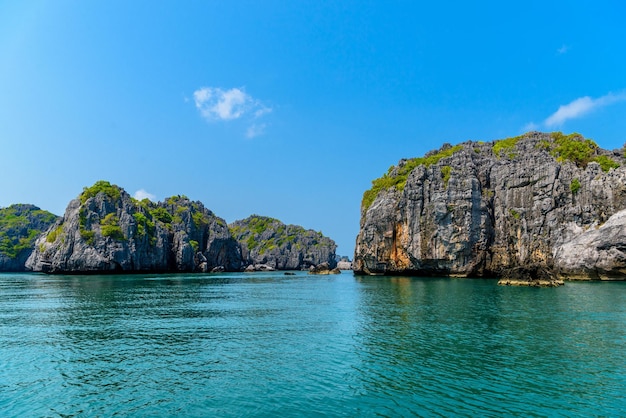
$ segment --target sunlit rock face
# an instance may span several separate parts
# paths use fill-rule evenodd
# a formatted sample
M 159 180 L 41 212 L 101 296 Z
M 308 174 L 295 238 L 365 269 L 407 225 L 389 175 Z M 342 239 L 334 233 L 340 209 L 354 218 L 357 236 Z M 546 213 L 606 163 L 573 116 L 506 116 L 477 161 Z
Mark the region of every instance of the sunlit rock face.
M 199 202 L 194 202 L 183 196 L 175 196 L 157 204 L 147 200 L 139 201 L 132 198 L 120 187 L 101 181 L 83 191 L 79 197 L 70 202 L 64 215 L 37 240 L 34 251 L 26 262 L 26 267 L 31 270 L 52 273 L 90 273 L 190 271 L 210 271 L 214 269 L 225 271 L 238 271 L 241 267 L 241 257 L 239 245 L 232 237 L 225 221 L 216 216 Z
M 620 215 L 608 222 L 610 217 L 626 207 L 626 164 L 622 151 L 601 150 L 594 142 L 576 134 L 569 135 L 532 132 L 522 136 L 491 142 L 466 142 L 454 147 L 447 145 L 418 159 L 402 160 L 384 176 L 373 182 L 373 188 L 365 193 L 361 209 L 360 231 L 357 237 L 353 268 L 357 274 L 403 274 L 469 276 L 500 276 L 504 272 L 526 265 L 541 266 L 551 269 L 559 278 L 620 278 L 626 271 L 626 237 L 618 229 L 624 227 L 626 217 Z

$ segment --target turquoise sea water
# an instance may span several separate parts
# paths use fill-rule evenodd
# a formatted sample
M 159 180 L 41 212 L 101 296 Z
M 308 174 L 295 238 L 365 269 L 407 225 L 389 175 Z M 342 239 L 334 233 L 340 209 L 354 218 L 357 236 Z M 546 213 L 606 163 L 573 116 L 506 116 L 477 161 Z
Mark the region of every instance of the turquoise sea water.
M 281 273 L 118 276 L 51 276 L 28 274 L 0 274 L 0 413 L 3 417 L 140 416 L 498 416 L 626 416 L 626 283 L 568 283 L 563 287 L 551 289 L 499 287 L 494 280 L 379 277 L 356 277 L 346 272 L 338 276 L 285 275 Z

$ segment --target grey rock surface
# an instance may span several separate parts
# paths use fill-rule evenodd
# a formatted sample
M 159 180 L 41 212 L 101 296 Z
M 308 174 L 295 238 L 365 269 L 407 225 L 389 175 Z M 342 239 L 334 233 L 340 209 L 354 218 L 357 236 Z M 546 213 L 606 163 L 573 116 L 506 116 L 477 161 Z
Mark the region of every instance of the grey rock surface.
M 333 269 L 337 263 L 335 257 L 336 245 L 334 241 L 318 232 L 311 230 L 305 230 L 302 226 L 286 225 L 275 218 L 253 215 L 245 219 L 233 222 L 229 225 L 232 235 L 240 243 L 244 265 L 265 265 L 277 270 L 305 270 L 312 266 L 327 262 Z
M 584 229 L 572 222 L 569 226 L 570 238 L 555 247 L 554 252 L 555 265 L 558 266 L 558 276 L 566 278 L 612 280 L 623 280 L 626 276 L 626 210 L 621 210 L 613 215 L 603 224 L 593 224 Z
M 70 202 L 63 217 L 48 229 L 47 233 L 38 239 L 33 252 L 26 262 L 26 267 L 31 270 L 52 273 L 88 273 L 194 271 L 211 271 L 218 266 L 230 272 L 241 268 L 240 248 L 231 236 L 225 221 L 216 216 L 199 202 L 193 202 L 183 196 L 172 197 L 161 203 L 154 203 L 147 200 L 139 201 L 132 198 L 122 189 L 107 182 L 99 182 L 90 188 L 85 188 L 80 196 Z
M 599 246 L 603 255 L 593 261 L 594 253 L 585 246 L 598 238 L 589 237 L 584 244 L 580 232 L 605 223 L 615 213 L 626 208 L 626 170 L 622 153 L 603 150 L 580 136 L 532 132 L 523 136 L 494 142 L 466 142 L 455 147 L 445 146 L 421 159 L 403 160 L 382 178 L 375 181 L 372 190 L 365 193 L 361 211 L 360 231 L 357 237 L 353 268 L 358 274 L 408 274 L 466 276 L 500 276 L 509 269 L 531 264 L 543 265 L 560 272 L 561 277 L 586 278 L 617 276 L 623 274 L 620 261 L 622 240 L 617 234 Z M 584 266 L 574 267 L 572 259 L 584 248 L 590 252 Z M 619 216 L 615 223 L 624 222 Z

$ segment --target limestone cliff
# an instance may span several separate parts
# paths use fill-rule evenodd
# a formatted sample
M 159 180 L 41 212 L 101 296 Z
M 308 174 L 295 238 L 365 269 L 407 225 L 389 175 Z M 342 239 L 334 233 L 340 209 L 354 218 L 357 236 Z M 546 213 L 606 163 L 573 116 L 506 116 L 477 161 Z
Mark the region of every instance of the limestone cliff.
M 615 232 L 620 228 L 624 229 L 624 216 L 619 215 L 608 224 L 610 217 L 626 207 L 626 162 L 621 152 L 612 152 L 600 149 L 594 142 L 576 134 L 530 132 L 523 136 L 491 142 L 466 142 L 453 147 L 447 144 L 421 158 L 402 160 L 381 178 L 374 181 L 372 189 L 365 192 L 361 209 L 360 231 L 357 237 L 353 269 L 360 274 L 401 274 L 479 276 L 495 276 L 520 266 L 536 265 L 550 268 L 563 278 L 620 278 L 626 271 L 626 235 Z M 612 230 L 610 239 L 603 232 Z
M 326 263 L 333 269 L 337 263 L 335 257 L 336 245 L 334 241 L 313 230 L 305 230 L 302 226 L 287 225 L 274 218 L 253 215 L 245 219 L 237 221 L 229 225 L 231 231 L 234 237 L 241 245 L 244 264 L 252 266 L 266 266 L 278 270 L 299 270 Z
M 188 271 L 210 271 L 217 268 L 228 271 L 239 270 L 241 266 L 240 248 L 231 236 L 225 221 L 216 216 L 199 202 L 193 202 L 183 196 L 172 197 L 161 203 L 154 203 L 148 200 L 139 201 L 132 198 L 121 188 L 101 180 L 93 186 L 85 189 L 78 198 L 70 202 L 63 217 L 56 222 L 47 232 L 37 240 L 34 251 L 25 264 L 28 269 L 51 273 Z
M 0 209 L 0 272 L 16 272 L 25 270 L 24 264 L 34 249 L 35 241 L 39 235 L 58 219 L 56 216 L 33 205 L 25 204 L 15 204 L 8 207 Z

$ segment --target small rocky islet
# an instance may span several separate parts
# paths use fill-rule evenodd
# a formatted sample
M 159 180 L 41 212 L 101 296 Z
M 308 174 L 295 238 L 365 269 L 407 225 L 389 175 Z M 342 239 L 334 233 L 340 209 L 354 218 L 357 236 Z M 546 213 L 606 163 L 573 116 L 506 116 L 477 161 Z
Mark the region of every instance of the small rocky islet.
M 453 146 L 448 144 L 419 158 L 402 160 L 382 177 L 373 181 L 372 188 L 364 193 L 361 209 L 360 230 L 357 238 L 353 266 L 356 274 L 412 275 L 470 277 L 498 277 L 504 285 L 555 286 L 566 280 L 624 280 L 626 276 L 626 162 L 623 149 L 613 151 L 603 150 L 593 141 L 577 134 L 531 132 L 521 136 L 490 142 L 469 141 Z

